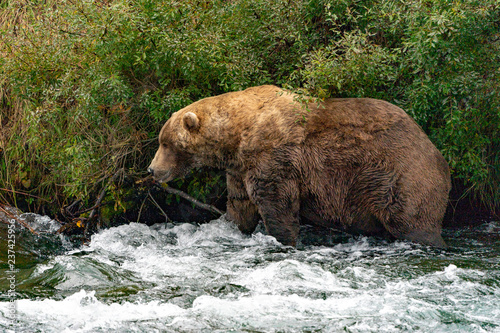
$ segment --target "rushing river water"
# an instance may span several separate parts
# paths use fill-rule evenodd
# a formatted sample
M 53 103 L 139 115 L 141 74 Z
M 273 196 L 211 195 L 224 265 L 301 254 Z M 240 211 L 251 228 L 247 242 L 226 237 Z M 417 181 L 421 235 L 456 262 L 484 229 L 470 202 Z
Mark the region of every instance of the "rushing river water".
M 444 251 L 400 241 L 388 242 L 372 238 L 328 237 L 320 235 L 309 241 L 308 231 L 303 232 L 303 244 L 297 249 L 282 246 L 271 237 L 257 231 L 252 237 L 244 236 L 230 223 L 220 219 L 203 225 L 183 224 L 159 224 L 150 227 L 134 223 L 104 230 L 93 236 L 89 244 L 72 250 L 65 240 L 53 235 L 36 237 L 25 231 L 16 228 L 16 309 L 17 331 L 22 332 L 448 332 L 500 332 L 500 222 L 489 222 L 471 229 L 445 230 L 445 239 L 451 248 Z M 0 287 L 0 331 L 9 331 L 11 320 L 7 257 L 8 224 L 0 223 L 1 274 Z M 52 222 L 47 217 L 35 216 L 34 221 L 49 231 Z M 314 245 L 320 237 L 325 245 Z

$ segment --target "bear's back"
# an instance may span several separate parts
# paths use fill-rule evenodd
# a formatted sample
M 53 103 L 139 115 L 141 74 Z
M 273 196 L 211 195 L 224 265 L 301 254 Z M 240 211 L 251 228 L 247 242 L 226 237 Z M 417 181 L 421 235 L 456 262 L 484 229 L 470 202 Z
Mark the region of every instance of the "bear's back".
M 298 96 L 271 85 L 265 85 L 223 95 L 223 105 L 228 105 L 227 109 L 231 111 L 233 117 L 244 118 L 244 127 L 254 127 L 260 130 L 271 129 L 278 132 L 300 132 L 304 135 L 312 135 L 320 133 L 329 133 L 333 131 L 347 135 L 370 135 L 383 131 L 387 131 L 399 122 L 404 122 L 420 131 L 418 125 L 400 108 L 386 101 L 368 98 L 334 98 L 319 102 L 303 103 Z
M 367 98 L 338 98 L 328 99 L 320 103 L 313 102 L 308 104 L 301 103 L 297 96 L 274 86 L 267 85 L 249 88 L 243 91 L 229 93 L 215 97 L 209 104 L 215 103 L 220 117 L 224 119 L 230 118 L 229 124 L 240 135 L 239 149 L 245 152 L 268 151 L 284 145 L 314 145 L 320 149 L 345 149 L 352 148 L 360 151 L 364 148 L 391 151 L 394 145 L 404 146 L 413 145 L 415 140 L 422 143 L 422 149 L 436 149 L 415 121 L 400 108 L 386 101 Z

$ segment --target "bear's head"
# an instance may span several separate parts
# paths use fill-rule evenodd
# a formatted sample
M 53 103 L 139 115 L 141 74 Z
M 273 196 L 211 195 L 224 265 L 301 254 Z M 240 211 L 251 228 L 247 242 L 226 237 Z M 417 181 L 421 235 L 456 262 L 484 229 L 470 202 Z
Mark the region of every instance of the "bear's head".
M 159 182 L 167 182 L 173 179 L 185 176 L 192 168 L 202 165 L 196 155 L 196 150 L 191 148 L 194 147 L 193 142 L 198 135 L 201 124 L 201 119 L 193 112 L 182 110 L 173 114 L 169 120 L 164 125 L 159 135 L 159 147 L 152 162 L 148 168 L 148 172 Z

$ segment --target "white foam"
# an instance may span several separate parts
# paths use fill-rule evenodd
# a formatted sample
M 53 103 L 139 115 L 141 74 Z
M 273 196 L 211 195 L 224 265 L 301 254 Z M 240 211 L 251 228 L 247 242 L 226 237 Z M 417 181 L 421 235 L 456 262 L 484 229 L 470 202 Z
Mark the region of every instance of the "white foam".
M 25 213 L 18 216 L 34 230 L 39 233 L 48 233 L 53 234 L 57 232 L 61 226 L 59 222 L 52 219 L 48 216 L 43 216 L 31 213 Z
M 53 300 L 49 299 L 41 301 L 21 300 L 17 301 L 18 317 L 23 327 L 31 327 L 34 331 L 37 326 L 43 327 L 42 331 L 49 332 L 91 332 L 97 329 L 102 330 L 108 330 L 123 327 L 128 323 L 155 321 L 161 320 L 167 323 L 172 322 L 175 317 L 183 315 L 186 311 L 173 304 L 156 302 L 134 304 L 129 302 L 106 304 L 96 299 L 94 290 L 89 292 L 82 290 L 62 300 Z
M 271 263 L 261 268 L 253 269 L 235 279 L 234 283 L 243 285 L 255 293 L 268 294 L 298 293 L 317 292 L 332 292 L 344 289 L 348 285 L 340 281 L 331 272 L 327 271 L 316 265 L 305 264 L 296 260 L 285 259 L 285 260 Z
M 375 332 L 420 331 L 438 332 L 457 331 L 477 332 L 483 330 L 500 328 L 500 286 L 484 282 L 496 278 L 491 271 L 460 267 L 461 255 L 454 261 L 447 257 L 438 258 L 423 248 L 404 242 L 375 244 L 366 237 L 329 247 L 318 246 L 297 250 L 282 246 L 272 237 L 258 233 L 250 237 L 243 235 L 223 218 L 201 226 L 190 224 L 167 224 L 150 227 L 135 223 L 105 230 L 93 236 L 90 245 L 64 255 L 55 256 L 35 269 L 31 278 L 43 279 L 59 292 L 57 299 L 19 300 L 18 305 L 20 323 L 29 331 L 59 332 L 152 331 L 209 332 L 230 330 L 276 332 L 328 331 Z M 96 295 L 111 288 L 129 285 L 140 286 L 137 297 L 107 299 Z M 8 305 L 0 302 L 0 312 L 5 314 Z M 432 267 L 425 260 L 435 260 Z

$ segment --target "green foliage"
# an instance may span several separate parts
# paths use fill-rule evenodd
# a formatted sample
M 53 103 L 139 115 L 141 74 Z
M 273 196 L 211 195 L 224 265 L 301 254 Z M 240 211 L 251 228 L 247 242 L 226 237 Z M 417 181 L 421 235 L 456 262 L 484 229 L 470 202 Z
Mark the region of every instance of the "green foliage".
M 268 83 L 280 85 L 321 98 L 334 97 L 371 97 L 384 99 L 401 106 L 413 116 L 442 151 L 452 167 L 454 177 L 467 183 L 484 203 L 499 207 L 500 197 L 499 58 L 500 9 L 496 0 L 429 1 L 425 0 L 317 0 L 153 1 L 149 0 L 55 1 L 7 0 L 0 5 L 0 186 L 0 201 L 16 203 L 12 189 L 32 194 L 32 211 L 51 201 L 57 208 L 79 198 L 92 201 L 107 177 L 124 167 L 129 174 L 141 175 L 154 153 L 159 129 L 172 113 L 200 98 Z M 212 185 L 201 172 L 185 184 L 194 196 L 204 198 Z
M 304 89 L 311 94 L 320 98 L 325 98 L 333 96 L 340 97 L 346 96 L 353 97 L 364 97 L 381 98 L 385 97 L 397 78 L 398 72 L 395 66 L 397 59 L 396 52 L 374 44 L 369 41 L 369 34 L 358 32 L 353 33 L 348 32 L 340 39 L 322 48 L 309 53 L 305 60 L 305 67 L 298 73 L 301 79 L 305 80 Z
M 37 2 L 23 0 L 2 2 L 0 76 L 0 90 L 2 134 L 1 138 L 0 188 L 22 190 L 41 197 L 44 204 L 49 200 L 57 208 L 79 198 L 92 200 L 106 177 L 113 175 L 118 168 L 126 168 L 129 174 L 144 171 L 156 147 L 157 133 L 171 113 L 203 97 L 271 82 L 284 82 L 295 61 L 302 53 L 302 47 L 294 42 L 307 28 L 300 18 L 302 5 L 299 1 L 290 8 L 287 1 L 259 2 L 248 1 L 232 2 L 169 1 L 163 2 L 139 0 L 67 2 L 53 1 Z M 0 193 L 2 201 L 14 203 L 17 197 L 5 190 Z

